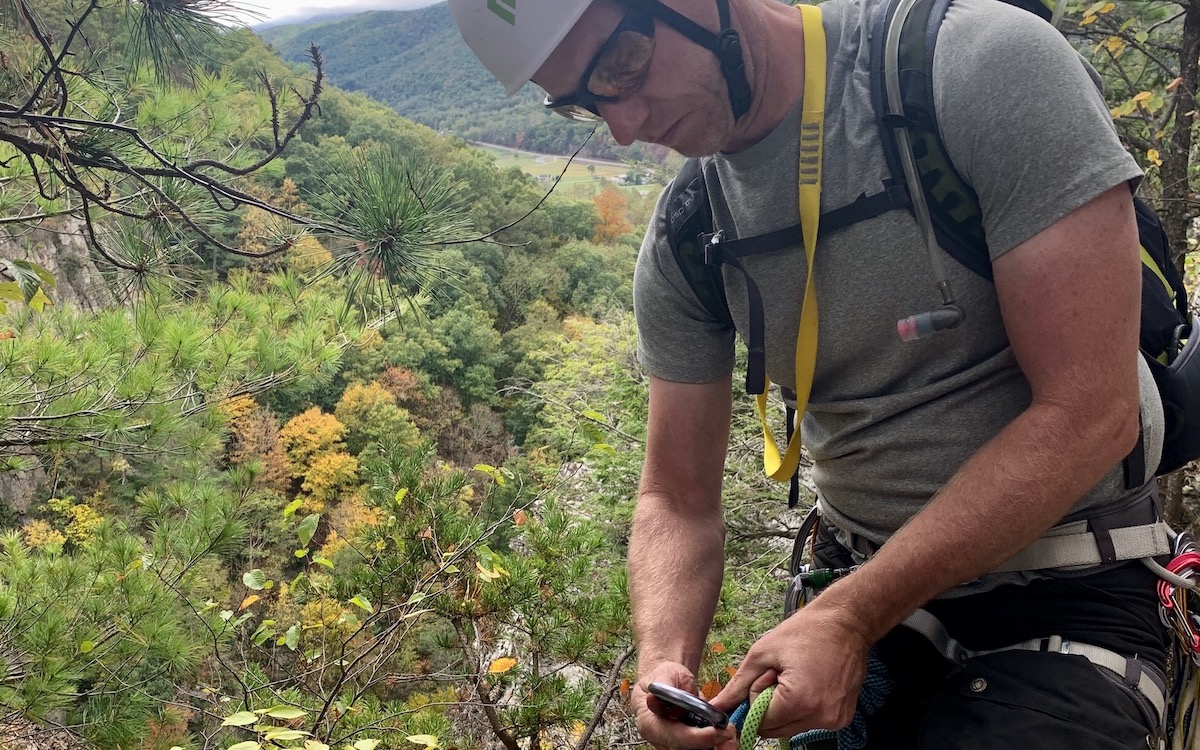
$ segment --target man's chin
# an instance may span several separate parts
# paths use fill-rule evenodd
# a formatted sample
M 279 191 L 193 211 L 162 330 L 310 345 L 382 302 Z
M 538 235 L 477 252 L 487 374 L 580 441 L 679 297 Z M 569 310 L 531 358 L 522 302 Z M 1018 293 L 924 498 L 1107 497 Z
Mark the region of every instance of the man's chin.
M 690 158 L 708 156 L 721 152 L 727 141 L 728 128 L 723 123 L 715 122 L 705 123 L 703 127 L 686 128 L 689 123 L 685 120 L 679 123 L 667 133 L 668 138 L 661 144 L 670 148 L 683 156 Z

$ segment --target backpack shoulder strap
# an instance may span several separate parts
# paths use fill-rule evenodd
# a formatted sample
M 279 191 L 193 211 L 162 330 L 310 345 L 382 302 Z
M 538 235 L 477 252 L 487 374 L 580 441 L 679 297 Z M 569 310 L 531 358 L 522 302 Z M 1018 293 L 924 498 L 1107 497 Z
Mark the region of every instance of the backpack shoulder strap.
M 674 257 L 686 281 L 707 312 L 716 320 L 733 325 L 725 293 L 724 282 L 720 265 L 706 263 L 701 236 L 713 233 L 713 221 L 711 208 L 699 158 L 689 158 L 670 185 L 665 206 L 668 241 Z
M 870 38 L 871 90 L 885 156 L 893 181 L 905 182 L 898 128 L 907 129 L 937 242 L 946 252 L 975 273 L 990 280 L 992 273 L 977 194 L 955 169 L 939 135 L 934 99 L 933 63 L 938 31 L 952 0 L 890 0 L 879 7 Z M 890 114 L 898 109 L 888 100 L 887 81 L 891 72 L 889 65 L 894 59 L 897 65 L 903 115 Z M 888 44 L 893 22 L 899 17 L 903 19 L 895 54 L 889 54 Z

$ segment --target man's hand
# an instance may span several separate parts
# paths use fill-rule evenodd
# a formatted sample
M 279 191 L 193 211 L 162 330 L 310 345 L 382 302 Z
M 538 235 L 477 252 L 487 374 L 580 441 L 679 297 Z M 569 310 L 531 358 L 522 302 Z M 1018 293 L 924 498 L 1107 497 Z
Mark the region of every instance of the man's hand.
M 711 727 L 702 728 L 692 727 L 669 717 L 667 709 L 658 699 L 648 693 L 646 688 L 652 682 L 659 682 L 696 694 L 696 680 L 693 674 L 681 664 L 665 662 L 659 664 L 640 677 L 632 693 L 632 703 L 639 731 L 644 739 L 657 750 L 667 750 L 671 748 L 714 748 L 718 750 L 737 750 L 736 734 L 732 724 L 722 730 Z
M 711 703 L 729 714 L 745 699 L 752 701 L 767 687 L 776 686 L 770 705 L 760 725 L 760 736 L 771 738 L 787 738 L 811 729 L 837 730 L 847 726 L 853 718 L 865 674 L 870 644 L 844 611 L 836 607 L 822 607 L 818 598 L 759 639 L 749 651 L 734 677 Z

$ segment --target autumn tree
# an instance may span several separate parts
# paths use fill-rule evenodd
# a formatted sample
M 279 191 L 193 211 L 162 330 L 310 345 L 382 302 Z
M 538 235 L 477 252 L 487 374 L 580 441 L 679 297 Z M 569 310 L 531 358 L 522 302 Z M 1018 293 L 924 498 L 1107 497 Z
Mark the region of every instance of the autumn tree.
M 395 395 L 377 381 L 365 384 L 355 384 L 346 389 L 334 412 L 336 418 L 347 427 L 347 450 L 353 454 L 358 454 L 371 444 L 380 442 L 386 438 L 400 446 L 415 447 L 420 441 L 420 435 L 408 412 L 398 405 Z
M 293 476 L 303 476 L 316 457 L 327 453 L 344 451 L 345 426 L 333 415 L 322 412 L 319 407 L 313 407 L 291 419 L 285 424 L 280 433 L 290 464 Z
M 234 465 L 243 466 L 254 462 L 258 467 L 254 478 L 258 486 L 280 492 L 286 492 L 291 482 L 291 471 L 280 437 L 278 420 L 270 411 L 246 395 L 231 400 L 221 409 L 229 418 L 229 439 L 227 451 L 229 460 Z
M 598 215 L 598 220 L 595 226 L 594 241 L 599 244 L 613 243 L 623 235 L 633 231 L 633 227 L 625 216 L 628 206 L 628 200 L 620 190 L 610 184 L 606 184 L 593 199 Z

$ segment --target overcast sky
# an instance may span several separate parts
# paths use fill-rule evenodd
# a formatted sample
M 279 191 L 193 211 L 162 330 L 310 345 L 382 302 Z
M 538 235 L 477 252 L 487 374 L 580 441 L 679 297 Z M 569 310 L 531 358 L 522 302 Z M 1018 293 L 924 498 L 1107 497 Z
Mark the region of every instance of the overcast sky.
M 349 11 L 382 9 L 393 10 L 406 10 L 430 5 L 441 0 L 311 0 L 307 2 L 297 2 L 293 0 L 234 0 L 237 6 L 254 12 L 255 18 L 247 17 L 247 22 L 252 25 L 269 21 L 292 20 L 300 20 L 324 13 Z

